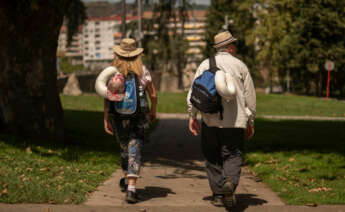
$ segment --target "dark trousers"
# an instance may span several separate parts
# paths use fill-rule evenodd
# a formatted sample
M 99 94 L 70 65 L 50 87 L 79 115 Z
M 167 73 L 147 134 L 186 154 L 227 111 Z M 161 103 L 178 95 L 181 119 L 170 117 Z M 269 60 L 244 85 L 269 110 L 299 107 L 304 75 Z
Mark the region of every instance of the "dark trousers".
M 228 178 L 234 185 L 235 189 L 238 184 L 240 179 L 241 167 L 243 159 L 242 155 L 244 138 L 244 129 L 240 128 L 228 128 L 208 127 L 203 121 L 201 131 L 201 145 L 202 151 L 206 161 L 206 171 L 208 176 L 209 184 L 213 194 L 223 194 L 223 185 Z

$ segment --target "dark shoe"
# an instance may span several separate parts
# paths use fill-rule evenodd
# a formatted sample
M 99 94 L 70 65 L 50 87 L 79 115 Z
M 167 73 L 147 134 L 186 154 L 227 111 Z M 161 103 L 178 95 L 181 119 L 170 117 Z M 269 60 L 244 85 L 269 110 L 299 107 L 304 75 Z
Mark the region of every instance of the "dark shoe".
M 227 210 L 231 210 L 235 205 L 236 203 L 236 199 L 234 194 L 235 188 L 235 187 L 231 182 L 230 180 L 226 180 L 225 184 L 223 186 L 224 197 L 223 198 L 223 203 L 224 205 Z
M 131 191 L 127 191 L 125 200 L 126 200 L 127 203 L 134 204 L 140 201 L 138 197 L 136 192 Z
M 125 178 L 121 178 L 119 182 L 119 187 L 120 185 L 121 192 L 126 192 L 127 190 L 128 185 L 125 183 Z
M 223 207 L 223 205 L 222 198 L 223 200 L 223 195 L 213 195 L 211 200 L 211 204 L 212 204 L 217 207 Z

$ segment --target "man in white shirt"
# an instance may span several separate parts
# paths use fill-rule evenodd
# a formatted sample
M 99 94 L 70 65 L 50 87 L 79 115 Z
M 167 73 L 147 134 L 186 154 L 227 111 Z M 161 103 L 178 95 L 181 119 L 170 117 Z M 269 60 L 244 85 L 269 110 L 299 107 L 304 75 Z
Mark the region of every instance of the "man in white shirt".
M 213 198 L 212 203 L 217 206 L 223 205 L 228 209 L 232 208 L 235 204 L 235 198 L 234 193 L 239 181 L 241 170 L 243 145 L 244 139 L 248 140 L 254 135 L 254 119 L 256 111 L 256 95 L 253 82 L 247 67 L 245 64 L 234 56 L 236 52 L 235 39 L 230 32 L 226 31 L 218 34 L 214 37 L 214 46 L 217 50 L 216 58 L 216 65 L 221 71 L 225 72 L 224 76 L 233 82 L 236 92 L 235 96 L 230 100 L 222 97 L 223 119 L 219 118 L 219 114 L 201 113 L 202 118 L 201 133 L 201 140 L 202 151 L 206 161 L 206 171 L 208 176 L 210 187 L 213 193 Z M 198 110 L 190 103 L 191 92 L 190 88 L 187 99 L 189 117 L 189 129 L 196 137 L 201 129 L 196 117 Z M 201 63 L 196 72 L 194 79 L 201 75 L 205 70 L 209 69 L 209 58 Z

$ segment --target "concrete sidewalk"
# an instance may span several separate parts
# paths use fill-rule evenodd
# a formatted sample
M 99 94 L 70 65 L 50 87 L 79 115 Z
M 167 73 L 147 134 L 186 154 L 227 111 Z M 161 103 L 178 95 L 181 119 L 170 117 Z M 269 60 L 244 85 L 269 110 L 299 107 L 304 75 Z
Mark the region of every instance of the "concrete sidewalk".
M 144 154 L 145 162 L 141 174 L 142 178 L 138 180 L 137 192 L 142 196 L 144 200 L 136 205 L 145 207 L 186 206 L 193 207 L 200 206 L 207 207 L 211 206 L 209 201 L 211 193 L 208 182 L 204 166 L 203 158 L 200 149 L 200 138 L 192 136 L 188 131 L 188 119 L 170 118 L 161 117 L 159 124 L 151 136 L 149 144 L 145 145 Z M 250 174 L 248 169 L 244 166 L 237 194 L 237 198 L 242 207 L 246 208 L 253 205 L 284 205 L 280 198 L 264 184 L 256 181 L 255 177 Z M 108 180 L 93 193 L 85 205 L 120 206 L 128 205 L 124 202 L 124 193 L 119 192 L 118 182 L 122 175 L 121 170 L 117 170 L 109 180 Z
M 336 117 L 316 116 L 291 116 L 285 115 L 287 116 L 277 115 L 258 115 L 260 116 L 256 116 L 256 118 L 274 119 L 289 120 L 301 120 L 320 121 L 345 121 L 345 117 Z M 167 118 L 174 119 L 186 119 L 188 118 L 188 114 L 182 113 L 173 114 L 167 113 L 160 113 L 159 112 L 158 117 L 165 119 L 169 119 Z

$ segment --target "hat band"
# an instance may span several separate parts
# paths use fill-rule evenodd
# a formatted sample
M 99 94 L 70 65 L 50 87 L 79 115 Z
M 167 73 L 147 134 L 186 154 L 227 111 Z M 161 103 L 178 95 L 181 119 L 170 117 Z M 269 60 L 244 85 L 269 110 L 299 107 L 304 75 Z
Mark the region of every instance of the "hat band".
M 231 37 L 227 39 L 216 44 L 214 45 L 216 46 L 221 45 L 219 44 L 225 43 L 229 41 L 231 42 L 232 41 L 237 40 L 235 38 Z
M 120 45 L 120 48 L 125 51 L 132 51 L 136 50 L 136 47 L 132 45 L 131 46 L 127 45 Z

